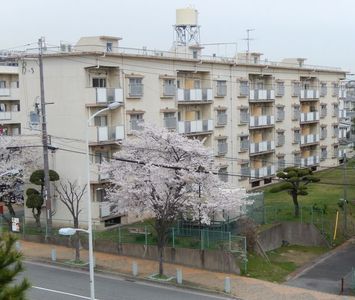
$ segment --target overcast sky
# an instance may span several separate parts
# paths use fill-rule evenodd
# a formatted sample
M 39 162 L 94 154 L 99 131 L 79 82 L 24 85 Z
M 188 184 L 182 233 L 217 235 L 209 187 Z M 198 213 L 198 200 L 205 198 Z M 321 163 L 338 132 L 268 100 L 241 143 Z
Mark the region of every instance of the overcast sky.
M 2 29 L 0 43 L 0 50 L 33 42 L 44 35 L 49 43 L 54 44 L 64 41 L 75 43 L 81 36 L 92 35 L 110 35 L 122 37 L 121 46 L 128 47 L 139 47 L 146 46 L 153 49 L 169 50 L 173 39 L 173 25 L 175 21 L 175 9 L 192 6 L 198 9 L 202 43 L 223 42 L 238 42 L 238 51 L 246 51 L 246 42 L 242 40 L 246 36 L 245 29 L 250 28 L 256 29 L 250 36 L 256 40 L 251 42 L 251 50 L 264 53 L 264 58 L 271 60 L 279 60 L 286 57 L 306 57 L 308 64 L 338 66 L 355 73 L 355 0 L 300 0 L 296 1 L 286 0 L 155 0 L 7 0 L 2 0 L 0 24 Z M 209 50 L 222 55 L 231 53 L 232 49 L 221 46 Z

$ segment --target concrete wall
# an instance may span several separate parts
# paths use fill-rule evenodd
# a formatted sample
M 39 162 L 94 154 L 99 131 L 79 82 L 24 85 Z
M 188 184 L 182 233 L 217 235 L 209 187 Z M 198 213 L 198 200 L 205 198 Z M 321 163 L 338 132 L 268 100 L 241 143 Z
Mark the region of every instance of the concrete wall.
M 290 244 L 296 245 L 311 246 L 327 246 L 327 242 L 316 227 L 312 224 L 304 224 L 296 222 L 285 222 L 283 223 L 275 224 L 274 226 L 263 231 L 259 233 L 258 240 L 264 251 L 268 251 L 276 249 L 282 246 L 282 241 L 286 241 Z
M 177 264 L 214 271 L 240 274 L 240 270 L 236 262 L 236 258 L 232 253 L 221 251 L 215 251 L 194 249 L 166 247 L 164 253 L 164 262 Z M 147 246 L 136 244 L 119 244 L 114 241 L 108 240 L 102 241 L 94 241 L 94 247 L 95 251 L 134 257 L 158 261 L 158 254 L 157 247 L 152 245 Z M 56 237 L 58 236 L 52 238 L 51 243 L 63 246 L 71 247 L 69 239 L 65 237 Z M 44 243 L 44 237 L 37 235 L 26 235 L 25 240 Z M 82 240 L 82 247 L 87 250 L 88 247 L 87 240 Z

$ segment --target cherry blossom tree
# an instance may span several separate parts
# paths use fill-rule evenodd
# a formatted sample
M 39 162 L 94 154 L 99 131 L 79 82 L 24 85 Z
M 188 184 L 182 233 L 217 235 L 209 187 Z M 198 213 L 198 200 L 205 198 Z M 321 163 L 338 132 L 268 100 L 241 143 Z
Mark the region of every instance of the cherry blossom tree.
M 0 136 L 0 200 L 4 203 L 8 210 L 10 218 L 3 216 L 6 222 L 11 223 L 11 218 L 16 215 L 13 205 L 23 205 L 24 201 L 23 192 L 24 192 L 23 187 L 27 181 L 33 169 L 39 167 L 40 157 L 41 154 L 33 143 L 33 139 L 30 140 L 20 136 L 12 137 L 14 136 Z
M 243 204 L 245 200 L 245 192 L 242 190 L 232 195 L 226 184 L 220 181 L 217 175 L 213 171 L 213 157 L 210 152 L 198 139 L 190 139 L 166 129 L 149 125 L 145 125 L 140 131 L 135 131 L 132 138 L 125 140 L 120 151 L 114 154 L 114 158 L 104 164 L 100 172 L 105 173 L 109 172 L 111 185 L 107 189 L 107 196 L 113 206 L 113 210 L 118 213 L 144 213 L 154 216 L 154 228 L 157 234 L 157 244 L 159 256 L 159 274 L 163 276 L 163 252 L 168 238 L 169 230 L 180 216 L 192 219 L 201 223 L 209 224 L 212 213 L 218 211 L 234 209 Z

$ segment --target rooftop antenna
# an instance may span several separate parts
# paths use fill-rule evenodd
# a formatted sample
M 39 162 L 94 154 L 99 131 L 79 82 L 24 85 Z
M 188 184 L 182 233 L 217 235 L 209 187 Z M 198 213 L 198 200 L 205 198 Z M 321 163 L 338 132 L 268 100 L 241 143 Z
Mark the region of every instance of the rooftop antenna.
M 246 29 L 247 35 L 247 37 L 242 40 L 248 41 L 247 42 L 247 57 L 249 57 L 250 49 L 250 41 L 255 40 L 251 38 L 250 37 L 250 32 L 255 31 L 255 29 Z

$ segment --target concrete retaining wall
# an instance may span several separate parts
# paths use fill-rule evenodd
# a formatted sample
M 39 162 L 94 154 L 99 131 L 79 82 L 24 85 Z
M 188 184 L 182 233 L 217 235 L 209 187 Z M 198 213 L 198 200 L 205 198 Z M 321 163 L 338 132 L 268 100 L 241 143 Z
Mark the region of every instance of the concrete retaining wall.
M 259 233 L 258 240 L 264 251 L 268 251 L 276 249 L 282 246 L 284 240 L 291 244 L 295 245 L 312 246 L 328 246 L 327 242 L 321 234 L 319 230 L 312 224 L 304 224 L 297 222 L 282 222 L 284 223 L 279 223 Z
M 167 263 L 173 263 L 198 268 L 221 272 L 240 274 L 240 270 L 236 262 L 235 256 L 230 252 L 181 248 L 166 247 L 164 253 L 164 261 Z M 95 251 L 121 255 L 130 256 L 157 261 L 158 259 L 158 254 L 157 247 L 150 245 L 146 246 L 138 244 L 128 244 L 130 243 L 119 244 L 116 242 L 108 240 L 94 241 L 94 249 Z M 63 246 L 71 247 L 69 238 L 56 236 L 51 238 L 50 243 Z M 44 239 L 42 236 L 34 235 L 26 235 L 23 239 L 28 241 L 44 243 Z M 82 247 L 87 250 L 88 248 L 87 240 L 82 240 Z

